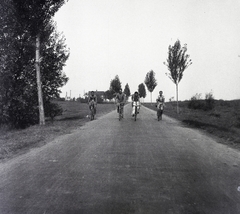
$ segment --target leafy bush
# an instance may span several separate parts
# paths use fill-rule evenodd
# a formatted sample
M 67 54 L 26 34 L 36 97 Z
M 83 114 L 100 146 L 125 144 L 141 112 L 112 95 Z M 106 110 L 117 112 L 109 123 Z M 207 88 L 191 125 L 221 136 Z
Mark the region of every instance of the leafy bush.
M 32 101 L 28 100 L 28 102 L 22 99 L 13 99 L 8 109 L 8 121 L 10 125 L 16 128 L 25 128 L 38 123 L 39 117 L 39 112 L 38 108 L 36 104 L 34 106 L 34 99 L 32 99 Z
M 45 104 L 45 115 L 46 117 L 50 117 L 52 121 L 53 121 L 56 116 L 62 115 L 63 110 L 62 109 L 60 105 L 56 103 L 53 103 L 49 102 L 49 104 L 48 102 L 46 106 Z
M 193 100 L 191 99 L 188 105 L 188 108 L 193 109 L 200 109 L 205 110 L 205 104 L 203 100 Z
M 212 92 L 208 93 L 205 95 L 205 110 L 212 110 L 215 106 L 215 102 Z
M 198 109 L 206 111 L 211 110 L 215 107 L 215 102 L 212 92 L 205 94 L 205 100 L 200 99 L 202 95 L 197 93 L 197 94 L 193 96 L 188 104 L 188 108 L 193 109 Z
M 201 96 L 201 94 L 197 94 L 193 96 L 188 104 L 188 108 L 193 109 L 204 109 L 204 107 L 205 105 L 203 100 L 200 100 Z

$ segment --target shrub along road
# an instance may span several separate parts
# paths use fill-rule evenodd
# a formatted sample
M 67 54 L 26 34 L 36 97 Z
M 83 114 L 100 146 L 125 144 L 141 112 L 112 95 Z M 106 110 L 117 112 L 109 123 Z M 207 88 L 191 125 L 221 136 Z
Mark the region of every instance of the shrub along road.
M 156 112 L 143 107 L 136 122 L 130 116 L 130 104 L 125 108 L 125 118 L 119 122 L 116 111 L 110 113 L 84 125 L 70 134 L 58 138 L 43 147 L 34 149 L 29 152 L 4 163 L 0 164 L 0 214 L 12 213 L 42 213 L 68 213 L 99 213 L 144 213 L 153 214 L 162 213 L 240 213 L 240 156 L 239 152 L 224 145 L 219 144 L 201 132 L 182 126 L 176 121 L 164 116 L 162 121 L 156 121 Z

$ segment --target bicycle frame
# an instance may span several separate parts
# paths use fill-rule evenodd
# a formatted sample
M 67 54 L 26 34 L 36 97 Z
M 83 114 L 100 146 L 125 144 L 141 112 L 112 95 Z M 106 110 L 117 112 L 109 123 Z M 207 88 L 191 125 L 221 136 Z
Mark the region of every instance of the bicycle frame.
M 138 101 L 134 101 L 133 104 L 134 109 L 135 107 L 134 114 L 134 119 L 136 122 L 138 111 L 138 110 L 140 106 Z
M 123 108 L 124 104 L 122 103 L 120 103 L 119 106 L 119 122 L 123 117 Z
M 158 103 L 157 106 L 157 115 L 158 121 L 161 120 L 162 120 L 163 108 L 163 103 Z
M 91 114 L 91 118 L 89 119 L 94 120 L 95 113 L 94 110 L 94 104 L 91 104 L 90 107 Z

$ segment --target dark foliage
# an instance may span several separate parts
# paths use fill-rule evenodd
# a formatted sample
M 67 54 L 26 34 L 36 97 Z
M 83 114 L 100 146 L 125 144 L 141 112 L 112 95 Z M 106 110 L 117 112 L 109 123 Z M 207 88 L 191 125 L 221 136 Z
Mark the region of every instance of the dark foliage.
M 207 93 L 205 97 L 205 110 L 210 110 L 214 109 L 215 105 L 215 101 L 212 93 L 210 92 L 211 93 Z
M 114 98 L 114 94 L 113 91 L 109 90 L 108 90 L 106 91 L 105 92 L 105 98 L 109 100 L 112 100 Z
M 118 93 L 120 89 L 122 89 L 120 80 L 118 75 L 117 74 L 113 80 L 111 80 L 110 85 L 110 89 L 109 90 L 113 93 L 111 94 Z
M 50 117 L 52 121 L 53 121 L 56 116 L 62 115 L 63 110 L 62 109 L 60 105 L 56 103 L 52 102 L 47 102 L 49 103 L 45 103 L 44 110 L 45 108 L 45 115 L 46 117 Z
M 147 88 L 151 95 L 151 103 L 152 101 L 152 93 L 155 88 L 157 85 L 157 81 L 155 77 L 155 72 L 152 70 L 148 72 L 145 77 L 144 83 L 146 84 Z
M 214 109 L 215 105 L 215 101 L 212 93 L 210 92 L 211 93 L 207 93 L 205 97 L 205 100 L 198 99 L 198 94 L 197 94 L 191 98 L 191 99 L 188 104 L 188 108 L 193 109 L 198 109 L 202 110 L 207 111 Z
M 125 96 L 126 94 L 127 100 L 130 95 L 131 95 L 130 88 L 128 84 L 128 82 L 125 86 L 124 91 Z
M 157 82 L 155 77 L 155 73 L 152 69 L 151 71 L 149 71 L 146 75 L 144 83 L 145 83 L 149 91 L 149 92 L 153 92 L 153 91 L 157 85 Z
M 59 88 L 63 86 L 69 80 L 62 71 L 64 65 L 69 56 L 69 50 L 67 50 L 64 37 L 56 33 L 54 24 L 51 19 L 54 14 L 65 1 L 55 1 L 33 0 L 29 1 L 15 0 L 12 1 L 2 1 L 0 7 L 0 48 L 1 52 L 0 59 L 0 123 L 8 123 L 17 128 L 23 128 L 38 123 L 39 119 L 38 98 L 35 65 L 35 53 L 36 49 L 35 45 L 36 35 L 40 31 L 41 45 L 41 72 L 43 96 L 43 100 L 48 112 L 52 109 L 55 115 L 57 107 L 49 103 L 52 98 L 58 98 L 60 93 Z
M 188 66 L 192 64 L 191 58 L 190 60 L 189 57 L 190 57 L 187 53 L 186 55 L 187 50 L 187 46 L 186 44 L 182 47 L 180 42 L 178 39 L 173 46 L 170 45 L 168 49 L 168 55 L 167 62 L 163 64 L 165 64 L 168 67 L 169 73 L 167 74 L 170 79 L 176 84 L 178 84 L 181 80 L 183 76 L 183 73 Z
M 146 91 L 145 86 L 143 83 L 139 84 L 138 89 L 138 90 L 140 97 L 145 98 L 146 96 Z
M 188 108 L 193 109 L 200 109 L 204 110 L 205 108 L 205 102 L 206 101 L 202 100 L 191 99 L 189 103 L 188 104 Z

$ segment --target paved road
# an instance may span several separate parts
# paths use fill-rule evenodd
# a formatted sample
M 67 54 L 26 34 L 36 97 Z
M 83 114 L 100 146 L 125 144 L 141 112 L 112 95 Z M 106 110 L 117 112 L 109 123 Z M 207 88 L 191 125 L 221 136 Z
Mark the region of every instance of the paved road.
M 125 117 L 122 121 L 118 121 L 116 112 L 112 112 L 79 128 L 73 133 L 59 138 L 44 147 L 35 149 L 28 153 L 0 165 L 0 214 L 14 214 L 19 213 L 28 214 L 66 214 L 117 214 L 138 213 L 142 214 L 173 213 L 192 213 L 214 213 L 221 214 L 240 213 L 240 180 L 240 156 L 239 152 L 218 143 L 198 131 L 182 126 L 177 122 L 165 116 L 159 123 L 156 119 L 156 113 L 151 110 L 142 107 L 139 117 L 136 122 L 128 114 L 131 106 L 127 106 L 125 110 Z

